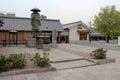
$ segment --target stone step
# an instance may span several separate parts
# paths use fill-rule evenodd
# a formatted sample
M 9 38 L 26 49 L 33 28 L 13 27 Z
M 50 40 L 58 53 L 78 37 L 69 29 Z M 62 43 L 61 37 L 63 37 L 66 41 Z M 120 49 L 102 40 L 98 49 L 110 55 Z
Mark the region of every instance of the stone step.
M 81 57 L 81 58 L 72 59 L 62 60 L 55 61 L 51 61 L 51 63 L 58 63 L 67 62 L 80 60 L 84 60 L 86 58 Z
M 40 67 L 37 68 L 25 69 L 17 69 L 5 72 L 2 72 L 0 73 L 0 77 L 3 76 L 18 75 L 23 74 L 35 73 L 38 73 L 50 71 L 55 71 L 57 69 L 53 67 L 52 67 L 38 68 Z M 0 79 L 0 80 L 1 80 L 2 79 Z
M 60 70 L 71 69 L 84 67 L 96 65 L 96 63 L 88 61 L 89 60 L 82 59 L 84 60 L 77 60 L 64 62 L 52 63 L 51 63 L 54 68 L 55 66 L 57 70 Z

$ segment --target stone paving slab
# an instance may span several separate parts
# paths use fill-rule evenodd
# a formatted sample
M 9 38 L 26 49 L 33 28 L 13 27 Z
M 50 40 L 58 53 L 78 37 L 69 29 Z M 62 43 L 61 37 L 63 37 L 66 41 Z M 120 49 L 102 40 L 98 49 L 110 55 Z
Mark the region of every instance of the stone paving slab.
M 24 53 L 28 53 L 32 54 L 39 53 L 42 55 L 43 51 L 42 49 L 30 48 L 26 48 L 26 46 L 24 45 L 18 45 L 20 46 L 16 46 L 4 47 L 0 48 L 0 54 L 6 54 L 17 53 L 15 54 Z M 83 57 L 73 54 L 72 54 L 68 52 L 63 51 L 56 48 L 51 48 L 51 51 L 48 51 L 50 60 L 53 61 L 67 60 L 76 59 L 83 58 Z
M 89 56 L 91 51 L 95 49 L 95 48 L 92 47 L 82 46 L 77 45 L 73 44 L 59 44 L 59 49 L 70 53 L 75 54 L 81 56 L 86 57 L 88 57 L 86 58 L 91 57 Z
M 52 62 L 57 61 L 70 60 L 83 58 L 83 57 L 73 54 L 70 53 L 62 50 L 56 49 L 52 49 L 50 52 L 50 56 L 49 56 L 51 61 L 54 61 Z
M 72 51 L 77 51 L 81 52 L 88 53 L 88 54 L 95 49 L 97 48 L 91 46 L 91 47 L 86 46 L 82 45 L 82 46 L 74 44 L 59 44 L 59 48 L 62 49 L 68 49 Z
M 11 76 L 3 76 L 5 77 L 0 77 L 0 80 L 12 80 Z
M 82 59 L 83 57 L 72 54 L 68 52 L 63 51 L 55 48 L 52 48 L 50 52 L 49 50 L 49 55 L 50 61 L 54 62 L 57 61 L 74 60 L 75 59 Z M 40 49 L 30 48 L 26 48 L 26 46 L 24 45 L 20 45 L 18 46 L 2 47 L 0 50 L 0 54 L 9 54 L 13 53 L 17 54 L 22 53 L 28 53 L 32 55 L 36 53 L 40 53 L 42 56 L 43 51 Z M 32 73 L 38 72 L 42 72 L 47 71 L 46 69 L 44 70 L 39 69 L 41 70 L 38 69 L 36 72 L 36 69 L 32 69 L 36 67 L 32 66 L 34 65 L 30 63 L 29 64 L 28 63 L 25 69 L 26 70 L 21 70 L 9 71 L 6 73 L 4 73 L 0 74 L 1 76 L 4 75 L 12 75 L 26 73 L 31 73 L 34 72 Z M 49 70 L 48 71 L 49 71 L 53 70 L 51 69 Z

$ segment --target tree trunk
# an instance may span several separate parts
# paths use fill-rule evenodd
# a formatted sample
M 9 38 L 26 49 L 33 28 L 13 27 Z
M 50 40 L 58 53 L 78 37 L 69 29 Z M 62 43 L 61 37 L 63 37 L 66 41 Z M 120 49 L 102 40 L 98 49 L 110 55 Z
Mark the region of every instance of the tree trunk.
M 106 43 L 109 43 L 109 33 L 106 37 Z

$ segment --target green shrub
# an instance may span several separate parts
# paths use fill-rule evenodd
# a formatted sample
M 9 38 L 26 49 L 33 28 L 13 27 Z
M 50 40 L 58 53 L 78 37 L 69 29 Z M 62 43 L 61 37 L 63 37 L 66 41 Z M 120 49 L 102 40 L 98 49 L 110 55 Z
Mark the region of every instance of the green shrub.
M 35 64 L 40 67 L 49 67 L 50 66 L 50 62 L 48 58 L 42 57 L 44 58 L 40 57 L 40 54 L 38 53 L 36 53 L 34 57 L 31 59 L 34 63 Z
M 106 57 L 106 50 L 103 49 L 103 48 L 99 48 L 95 50 L 90 53 L 90 56 L 94 59 L 105 59 Z
M 1 53 L 0 58 L 0 72 L 7 71 L 11 69 L 22 68 L 24 68 L 26 64 L 25 55 L 23 54 L 12 54 L 2 55 Z
M 5 71 L 10 70 L 10 64 L 9 57 L 6 55 L 2 55 L 1 53 L 0 58 L 0 72 L 1 72 Z
M 25 55 L 23 54 L 10 54 L 9 57 L 9 59 L 11 63 L 11 67 L 12 69 L 17 68 L 24 68 L 26 66 L 26 62 Z

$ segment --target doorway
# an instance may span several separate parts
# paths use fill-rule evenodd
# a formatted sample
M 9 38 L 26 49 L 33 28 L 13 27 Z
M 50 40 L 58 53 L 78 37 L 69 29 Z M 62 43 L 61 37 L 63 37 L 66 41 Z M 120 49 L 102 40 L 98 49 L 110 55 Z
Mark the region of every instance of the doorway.
M 79 40 L 87 40 L 87 34 L 85 33 L 80 33 L 79 36 Z

